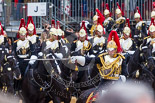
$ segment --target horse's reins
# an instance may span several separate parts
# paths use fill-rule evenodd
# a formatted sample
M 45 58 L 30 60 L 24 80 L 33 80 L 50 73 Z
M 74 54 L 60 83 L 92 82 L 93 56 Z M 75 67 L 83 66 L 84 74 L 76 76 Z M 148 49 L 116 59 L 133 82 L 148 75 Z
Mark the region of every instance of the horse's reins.
M 143 62 L 143 65 L 139 63 L 136 63 L 132 57 L 132 59 L 134 64 L 138 64 L 142 69 L 143 70 L 150 74 L 155 80 L 155 76 L 148 70 L 144 68 L 146 67 Z M 148 59 L 153 59 L 155 58 L 151 56 L 146 59 L 150 60 Z M 145 63 L 147 63 L 146 60 Z M 134 73 L 133 71 L 132 75 Z
M 31 80 L 35 82 L 39 87 L 43 88 L 43 90 L 49 89 L 50 88 L 52 83 L 52 78 L 49 85 L 45 84 L 48 86 L 45 87 L 38 83 L 34 77 L 34 73 L 33 69 L 30 69 Z M 42 82 L 44 85 L 43 81 Z M 41 79 L 41 78 L 40 77 L 40 79 Z

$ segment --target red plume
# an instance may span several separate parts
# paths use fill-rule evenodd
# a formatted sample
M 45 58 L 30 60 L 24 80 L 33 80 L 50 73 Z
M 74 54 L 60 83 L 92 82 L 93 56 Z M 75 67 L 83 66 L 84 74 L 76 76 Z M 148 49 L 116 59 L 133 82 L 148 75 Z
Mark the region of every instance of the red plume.
M 25 20 L 23 18 L 20 20 L 20 24 L 17 34 L 17 38 L 19 38 L 19 31 L 21 27 L 25 27 Z
M 124 16 L 124 3 L 122 3 L 122 16 Z
M 55 20 L 52 20 L 51 23 L 51 27 L 54 28 L 55 28 Z
M 122 16 L 123 14 L 123 13 L 120 6 L 118 2 L 117 3 L 118 8 L 121 10 Z
M 152 24 L 153 25 L 155 26 L 154 19 L 155 18 L 151 18 L 151 22 L 149 27 L 148 30 Z M 149 34 L 149 29 L 148 31 L 148 36 Z
M 4 35 L 3 28 L 1 24 L 1 23 L 0 21 L 1 33 L 0 35 Z
M 110 14 L 110 18 L 112 14 L 110 11 L 108 3 L 106 3 L 106 9 L 109 10 Z
M 122 48 L 121 48 L 118 35 L 116 31 L 112 30 L 110 33 L 108 38 L 108 42 L 112 40 L 114 40 L 117 46 L 117 50 L 118 54 L 120 52 L 122 52 Z
M 57 21 L 57 29 L 60 29 L 60 23 L 61 22 Z
M 80 30 L 83 29 L 86 31 L 87 34 L 87 31 L 85 25 L 85 21 L 82 21 L 82 26 L 81 24 Z
M 34 26 L 34 30 L 33 34 L 35 35 L 36 34 L 36 30 L 33 20 L 32 16 L 28 16 L 27 27 L 28 28 L 29 23 L 32 23 Z
M 103 23 L 105 19 L 101 12 L 97 9 L 96 10 L 96 11 L 99 17 L 98 20 L 98 24 L 100 24 L 103 28 Z M 105 34 L 105 31 L 102 32 Z
M 140 15 L 140 19 L 142 20 L 142 17 L 138 6 L 137 9 L 137 10 Z
M 128 17 L 126 20 L 126 24 L 127 22 L 129 29 L 130 27 L 130 22 Z
M 126 20 L 127 27 L 128 26 L 130 29 L 130 21 L 128 17 Z M 130 32 L 130 34 L 130 39 L 132 36 Z
M 155 9 L 155 2 L 153 2 L 153 9 Z
M 86 29 L 85 25 L 85 21 L 82 21 L 82 26 L 81 24 L 80 30 L 83 29 L 86 31 L 86 40 L 88 40 L 87 30 Z
M 97 9 L 96 10 L 96 11 L 99 17 L 98 19 L 98 23 L 101 25 L 102 25 L 105 19 L 101 12 Z
M 107 2 L 106 5 L 106 9 L 109 10 L 109 6 Z

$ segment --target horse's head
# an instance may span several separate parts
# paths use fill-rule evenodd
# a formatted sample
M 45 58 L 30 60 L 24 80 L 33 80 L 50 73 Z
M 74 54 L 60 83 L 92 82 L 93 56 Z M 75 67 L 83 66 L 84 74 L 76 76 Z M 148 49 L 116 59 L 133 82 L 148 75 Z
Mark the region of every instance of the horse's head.
M 13 77 L 18 80 L 21 79 L 21 73 L 18 65 L 17 64 L 17 60 L 13 57 L 15 56 L 8 56 L 7 59 L 7 63 L 8 61 L 9 65 L 12 69 L 11 68 L 13 75 Z
M 140 58 L 141 62 L 145 64 L 151 71 L 155 68 L 154 60 L 152 56 L 152 51 L 153 47 L 154 46 L 150 45 L 150 41 L 149 43 L 145 43 L 145 42 L 140 46 L 139 51 L 140 49 Z
M 3 86 L 8 86 L 13 85 L 13 80 L 14 82 L 13 77 L 13 70 L 9 63 L 10 62 L 6 62 L 6 63 L 2 65 L 4 66 L 1 66 L 0 72 L 1 78 L 1 82 Z
M 50 59 L 48 60 L 43 61 L 45 67 L 47 72 L 50 73 L 54 72 L 60 74 L 61 72 L 60 65 L 60 61 L 56 60 L 57 59 L 58 59 L 54 53 L 52 52 L 54 51 L 47 52 L 47 51 L 42 54 L 44 54 L 43 57 L 45 59 Z

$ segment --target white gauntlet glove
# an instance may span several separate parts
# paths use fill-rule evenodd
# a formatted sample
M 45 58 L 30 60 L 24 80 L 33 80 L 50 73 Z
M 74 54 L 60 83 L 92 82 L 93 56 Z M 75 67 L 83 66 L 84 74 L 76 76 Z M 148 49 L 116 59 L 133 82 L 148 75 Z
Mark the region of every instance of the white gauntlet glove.
M 73 63 L 74 64 L 76 60 L 76 56 L 72 56 L 70 59 L 71 63 Z
M 29 61 L 29 64 L 32 65 L 35 63 L 36 59 L 38 59 L 38 57 L 34 55 L 33 55 L 29 58 L 31 59 L 33 59 Z
M 82 66 L 86 65 L 85 64 L 85 57 L 83 56 L 72 56 L 71 59 L 71 63 L 75 63 L 76 59 L 78 61 L 76 62 Z

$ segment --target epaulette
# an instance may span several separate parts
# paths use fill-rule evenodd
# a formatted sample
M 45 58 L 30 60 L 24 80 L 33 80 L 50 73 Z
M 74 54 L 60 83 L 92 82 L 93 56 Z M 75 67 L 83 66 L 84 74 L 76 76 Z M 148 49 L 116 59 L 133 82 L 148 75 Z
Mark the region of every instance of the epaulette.
M 73 43 L 76 43 L 77 41 L 78 40 L 74 40 Z
M 108 54 L 107 52 L 105 53 L 101 53 L 103 54 L 98 55 L 98 57 L 101 57 Z
M 13 42 L 15 43 L 19 41 L 20 40 L 18 39 Z
M 148 36 L 143 39 L 147 39 L 151 37 L 149 36 Z
M 119 52 L 118 55 L 122 57 L 124 59 L 126 58 L 121 54 Z
M 66 39 L 68 38 L 64 38 L 64 41 L 65 39 L 66 43 L 68 43 L 70 42 Z

